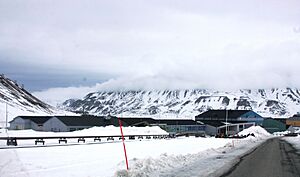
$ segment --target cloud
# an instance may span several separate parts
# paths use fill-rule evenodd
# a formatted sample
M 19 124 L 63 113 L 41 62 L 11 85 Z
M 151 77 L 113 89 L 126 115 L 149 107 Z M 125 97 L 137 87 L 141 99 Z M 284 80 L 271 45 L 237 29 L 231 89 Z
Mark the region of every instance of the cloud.
M 80 73 L 92 73 L 96 75 L 112 76 L 107 81 L 92 87 L 77 87 L 49 89 L 48 93 L 60 92 L 69 97 L 82 96 L 81 92 L 103 89 L 142 89 L 211 88 L 226 89 L 241 88 L 300 87 L 299 70 L 299 58 L 300 34 L 294 31 L 299 28 L 300 18 L 299 14 L 300 6 L 299 1 L 294 0 L 282 1 L 240 1 L 236 0 L 226 1 L 196 1 L 192 0 L 185 2 L 172 0 L 168 1 L 78 1 L 74 0 L 53 1 L 49 0 L 41 2 L 28 0 L 30 1 L 0 1 L 0 10 L 2 14 L 0 18 L 0 61 L 9 60 L 13 63 L 30 64 L 47 68 L 55 68 L 60 71 L 76 70 Z M 36 75 L 43 74 L 41 70 L 35 70 Z

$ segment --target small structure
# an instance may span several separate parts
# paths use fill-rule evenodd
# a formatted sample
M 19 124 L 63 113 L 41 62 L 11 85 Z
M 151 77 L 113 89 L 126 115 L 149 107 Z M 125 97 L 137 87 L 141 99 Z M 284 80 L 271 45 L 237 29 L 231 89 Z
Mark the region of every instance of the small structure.
M 263 117 L 253 111 L 249 110 L 210 110 L 196 116 L 195 119 L 198 122 L 200 122 L 207 125 L 206 132 L 211 135 L 233 135 L 241 131 L 246 128 L 250 127 L 254 125 L 262 125 L 263 121 Z

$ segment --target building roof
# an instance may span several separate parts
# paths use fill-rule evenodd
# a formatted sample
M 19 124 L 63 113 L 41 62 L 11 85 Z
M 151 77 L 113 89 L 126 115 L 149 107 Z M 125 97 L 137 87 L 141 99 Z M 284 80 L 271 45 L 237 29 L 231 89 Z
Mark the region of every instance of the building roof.
M 294 116 L 289 118 L 286 120 L 293 121 L 300 121 L 300 117 L 299 117 Z
M 219 127 L 225 125 L 227 125 L 221 121 L 214 121 L 208 120 L 210 121 L 204 120 L 203 121 L 199 121 L 202 122 L 204 124 L 209 125 L 215 127 Z
M 158 119 L 160 120 L 156 120 L 156 123 L 160 124 L 175 125 L 201 125 L 201 124 L 195 121 L 190 119 L 191 120 L 185 119 Z
M 155 119 L 151 118 L 133 118 L 128 117 L 124 118 L 120 118 L 120 120 L 121 120 L 128 126 L 143 125 L 148 125 L 153 124 L 157 121 Z
M 196 116 L 196 119 L 207 118 L 220 119 L 224 120 L 222 119 L 226 118 L 226 113 L 228 119 L 236 119 L 249 112 L 251 111 L 249 110 L 209 110 L 201 114 Z
M 130 126 L 139 125 L 153 125 L 158 124 L 175 125 L 200 125 L 202 124 L 195 122 L 197 121 L 185 119 L 162 119 L 144 118 L 119 118 L 128 125 Z
M 35 123 L 38 124 L 42 124 L 49 120 L 49 119 L 53 117 L 51 116 L 19 116 L 15 118 L 21 118 L 25 120 L 30 120 Z M 13 121 L 12 119 L 11 123 Z
M 264 120 L 269 120 L 278 121 L 284 123 L 286 123 L 286 120 L 289 120 L 286 118 L 264 118 Z
M 202 122 L 204 124 L 209 125 L 214 127 L 218 127 L 225 126 L 226 124 L 226 122 L 217 120 L 202 120 L 198 122 Z M 232 125 L 243 124 L 248 122 L 240 121 L 228 121 L 227 124 L 228 126 Z
M 54 116 L 62 122 L 67 126 L 104 126 L 106 125 L 105 121 L 102 117 L 90 116 Z

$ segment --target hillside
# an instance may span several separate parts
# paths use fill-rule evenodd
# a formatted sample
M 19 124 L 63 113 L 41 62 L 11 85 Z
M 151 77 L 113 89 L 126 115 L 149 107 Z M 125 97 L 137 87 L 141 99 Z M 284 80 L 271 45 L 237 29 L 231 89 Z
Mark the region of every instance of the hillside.
M 5 125 L 6 113 L 6 105 L 7 107 L 7 113 L 8 121 L 12 120 L 15 117 L 19 115 L 49 115 L 62 113 L 63 112 L 57 110 L 57 109 L 52 107 L 35 97 L 19 85 L 14 81 L 11 80 L 3 75 L 0 75 L 0 127 L 3 127 Z
M 286 89 L 267 89 L 245 90 L 241 90 L 229 92 L 200 89 L 190 90 L 174 90 L 152 91 L 115 91 L 107 92 L 107 91 L 91 93 L 87 95 L 82 99 L 77 100 L 71 99 L 64 102 L 61 106 L 65 109 L 73 111 L 86 111 L 92 114 L 103 115 L 109 114 L 123 116 L 146 116 L 168 118 L 168 117 L 189 118 L 194 118 L 194 116 L 203 112 L 209 109 L 251 109 L 266 117 L 287 117 L 297 113 L 300 109 L 300 93 L 298 89 L 284 88 Z

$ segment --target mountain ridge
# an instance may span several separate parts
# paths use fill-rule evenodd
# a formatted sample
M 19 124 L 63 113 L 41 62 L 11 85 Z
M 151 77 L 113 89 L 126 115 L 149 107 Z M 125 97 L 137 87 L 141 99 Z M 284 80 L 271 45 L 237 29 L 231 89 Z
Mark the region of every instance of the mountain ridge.
M 63 112 L 45 103 L 34 96 L 16 82 L 6 77 L 2 74 L 0 76 L 0 127 L 3 127 L 6 123 L 6 115 L 9 121 L 16 117 L 16 116 L 25 115 L 49 115 L 66 113 L 64 110 Z
M 242 89 L 234 91 L 219 91 L 208 89 L 159 90 L 140 90 L 136 91 L 132 90 L 124 91 L 102 91 L 89 93 L 83 99 L 70 99 L 65 101 L 61 106 L 63 108 L 70 111 L 81 111 L 83 110 L 91 114 L 101 115 L 132 116 L 170 117 L 184 117 L 193 118 L 197 115 L 209 109 L 242 109 L 253 110 L 265 117 L 288 117 L 297 113 L 300 109 L 300 90 L 295 88 L 286 88 L 282 89 L 278 88 L 273 88 L 271 89 Z

